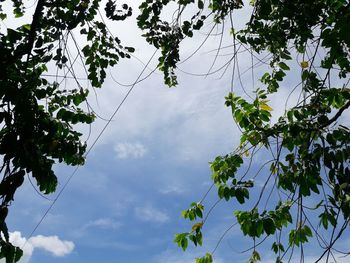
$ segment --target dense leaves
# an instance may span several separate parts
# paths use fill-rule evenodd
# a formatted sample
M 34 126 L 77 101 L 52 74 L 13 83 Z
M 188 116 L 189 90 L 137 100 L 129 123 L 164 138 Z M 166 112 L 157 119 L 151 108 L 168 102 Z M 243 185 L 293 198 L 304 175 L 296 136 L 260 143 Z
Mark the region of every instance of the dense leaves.
M 124 48 L 120 43 L 119 39 L 111 36 L 105 24 L 96 19 L 100 1 L 72 0 L 66 1 L 39 0 L 31 4 L 37 5 L 33 14 L 26 14 L 25 1 L 11 1 L 13 5 L 12 10 L 2 8 L 0 18 L 6 22 L 8 12 L 13 11 L 16 18 L 27 15 L 32 16 L 31 24 L 24 24 L 16 28 L 1 28 L 0 39 L 0 120 L 1 125 L 0 136 L 0 152 L 2 160 L 0 171 L 3 177 L 0 186 L 0 229 L 1 233 L 0 242 L 0 258 L 5 258 L 7 263 L 18 261 L 22 254 L 22 250 L 13 246 L 9 243 L 9 235 L 5 220 L 8 212 L 8 207 L 14 199 L 14 194 L 23 182 L 26 175 L 34 177 L 41 192 L 48 194 L 55 191 L 57 184 L 57 179 L 52 166 L 57 162 L 63 162 L 70 165 L 80 165 L 84 163 L 84 154 L 86 150 L 86 144 L 80 140 L 82 134 L 76 131 L 74 125 L 80 123 L 91 124 L 95 117 L 92 112 L 87 110 L 85 104 L 88 94 L 88 87 L 82 87 L 76 78 L 77 85 L 63 89 L 59 82 L 45 77 L 49 67 L 67 70 L 74 78 L 74 62 L 67 48 L 68 40 L 75 41 L 74 32 L 78 32 L 86 38 L 85 46 L 80 50 L 76 44 L 78 54 L 83 63 L 87 66 L 87 77 L 93 87 L 101 87 L 106 76 L 105 69 L 116 64 L 120 58 L 129 57 L 128 52 L 132 52 L 133 48 Z M 106 16 L 114 20 L 122 20 L 131 15 L 131 9 L 125 5 L 121 7 L 127 12 L 121 14 L 110 0 L 106 6 Z
M 231 92 L 226 98 L 225 105 L 231 108 L 233 119 L 242 131 L 239 146 L 231 153 L 216 158 L 211 164 L 212 178 L 218 190 L 218 198 L 233 202 L 238 207 L 244 203 L 245 210 L 236 210 L 234 214 L 243 234 L 252 238 L 254 245 L 249 262 L 256 262 L 260 260 L 260 256 L 256 249 L 256 239 L 272 240 L 272 251 L 276 253 L 276 262 L 282 262 L 293 256 L 294 247 L 299 247 L 301 258 L 304 254 L 303 245 L 316 236 L 322 252 L 319 256 L 330 260 L 336 241 L 340 239 L 350 220 L 350 172 L 349 168 L 350 152 L 350 130 L 344 116 L 350 106 L 349 74 L 350 70 L 350 2 L 341 0 L 295 1 L 261 0 L 250 1 L 252 15 L 243 28 L 234 28 L 232 21 L 238 9 L 245 8 L 246 3 L 239 1 L 195 1 L 168 0 L 164 1 L 144 1 L 140 7 L 142 13 L 138 19 L 139 27 L 144 30 L 147 41 L 163 51 L 158 66 L 164 73 L 165 83 L 171 86 L 176 85 L 177 81 L 175 73 L 176 66 L 180 59 L 179 51 L 182 39 L 191 37 L 207 23 L 213 22 L 217 26 L 226 23 L 232 23 L 229 32 L 232 36 L 232 52 L 237 56 L 236 48 L 238 44 L 254 52 L 250 55 L 260 58 L 262 54 L 269 54 L 263 62 L 270 68 L 260 78 L 262 88 L 253 91 L 252 96 L 243 96 Z M 291 93 L 300 88 L 299 100 L 272 121 L 272 110 L 269 100 L 272 95 L 283 90 L 281 83 Z M 264 147 L 267 156 L 266 163 L 259 168 L 257 173 L 252 170 L 247 157 L 252 154 L 251 161 L 256 150 Z M 175 240 L 180 247 L 186 250 L 189 238 L 196 246 L 199 242 L 191 236 L 205 226 L 205 219 L 198 228 L 194 224 L 194 231 L 178 235 Z M 178 7 L 171 21 L 167 20 L 162 16 L 164 9 L 172 3 L 176 3 Z M 183 217 L 193 220 L 197 217 L 196 208 L 192 208 L 183 213 Z M 196 262 L 212 262 L 212 256 L 208 254 Z M 254 184 L 254 180 L 258 175 L 264 183 L 262 187 Z M 327 230 L 332 233 L 328 241 L 322 233 Z M 268 205 L 269 209 L 259 207 L 263 199 Z M 184 14 L 186 10 L 192 14 L 190 20 Z M 252 189 L 261 194 L 251 195 Z M 299 84 L 291 84 L 290 78 Z M 282 234 L 288 232 L 288 238 Z M 250 210 L 245 209 L 253 204 Z M 272 201 L 277 205 L 273 208 Z

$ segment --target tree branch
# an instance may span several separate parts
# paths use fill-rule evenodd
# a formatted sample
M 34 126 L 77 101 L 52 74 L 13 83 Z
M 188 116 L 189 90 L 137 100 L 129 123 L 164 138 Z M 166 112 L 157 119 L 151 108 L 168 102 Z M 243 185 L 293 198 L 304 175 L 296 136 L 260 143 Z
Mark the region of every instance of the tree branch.
M 15 61 L 21 58 L 25 55 L 27 55 L 27 62 L 29 59 L 29 57 L 33 48 L 35 40 L 36 34 L 37 29 L 42 15 L 42 13 L 45 3 L 46 0 L 39 0 L 34 13 L 30 29 L 28 36 L 28 41 L 25 46 L 25 47 L 18 50 L 17 51 L 12 59 L 14 61 Z
M 328 126 L 337 120 L 342 114 L 346 109 L 350 107 L 350 100 L 342 107 L 341 107 L 339 111 L 330 119 L 324 124 L 320 126 L 320 129 L 324 128 Z

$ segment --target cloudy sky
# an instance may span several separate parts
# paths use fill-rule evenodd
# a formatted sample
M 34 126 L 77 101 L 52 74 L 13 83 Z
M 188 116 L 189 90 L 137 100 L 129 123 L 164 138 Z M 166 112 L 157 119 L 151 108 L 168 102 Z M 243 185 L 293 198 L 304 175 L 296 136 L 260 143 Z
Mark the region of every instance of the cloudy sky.
M 170 89 L 163 84 L 161 73 L 156 71 L 137 85 L 87 157 L 86 165 L 78 169 L 57 201 L 34 233 L 30 235 L 56 197 L 57 193 L 44 198 L 38 194 L 28 180 L 15 197 L 15 201 L 11 207 L 8 224 L 14 244 L 24 247 L 24 255 L 22 262 L 38 263 L 49 262 L 78 262 L 179 263 L 194 262 L 195 257 L 204 255 L 206 251 L 212 251 L 223 233 L 235 222 L 233 212 L 236 204 L 221 202 L 206 226 L 203 248 L 190 248 L 185 254 L 173 243 L 174 233 L 189 231 L 191 225 L 180 217 L 181 210 L 186 209 L 192 201 L 199 201 L 211 185 L 209 163 L 218 155 L 228 153 L 238 145 L 239 133 L 233 122 L 230 110 L 224 106 L 224 97 L 229 92 L 232 67 L 222 76 L 223 71 L 206 77 L 192 75 L 207 73 L 214 59 L 220 38 L 216 36 L 210 39 L 195 56 L 185 63 L 179 65 L 179 86 Z M 123 99 L 130 87 L 117 84 L 129 85 L 134 82 L 155 50 L 145 43 L 135 25 L 134 17 L 127 23 L 109 24 L 110 29 L 128 45 L 136 47 L 135 56 L 127 61 L 123 61 L 109 72 L 109 76 L 102 89 L 97 91 L 97 96 L 92 91 L 89 102 L 101 118 L 108 119 Z M 214 257 L 216 263 L 245 262 L 250 254 L 240 252 L 253 245 L 251 241 L 242 237 L 238 228 L 234 226 L 221 244 Z M 91 127 L 78 127 L 83 130 L 90 146 L 106 124 L 106 120 L 98 119 Z M 199 46 L 205 35 L 200 34 L 192 41 L 185 41 L 181 58 L 186 58 Z M 56 171 L 60 183 L 58 188 L 59 192 L 75 169 L 57 164 Z M 251 81 L 251 70 L 242 75 L 242 84 L 248 91 L 257 86 L 257 80 Z M 213 69 L 218 69 L 229 60 L 231 49 L 223 50 Z M 239 64 L 242 74 L 251 64 L 251 56 L 242 53 Z M 283 113 L 286 101 L 277 99 L 270 103 L 276 113 Z M 269 248 L 263 248 L 263 263 L 271 263 Z M 209 207 L 216 201 L 215 190 L 208 195 L 207 202 Z M 149 74 L 158 62 L 153 58 L 143 76 Z M 238 93 L 242 93 L 241 85 L 236 78 L 233 87 Z M 254 74 L 259 77 L 264 68 L 256 67 Z M 310 250 L 309 263 L 317 255 Z M 230 43 L 230 38 L 224 39 L 223 46 Z M 282 91 L 282 96 L 287 97 L 290 92 Z M 134 10 L 140 1 L 133 1 Z M 242 12 L 241 17 L 248 16 Z

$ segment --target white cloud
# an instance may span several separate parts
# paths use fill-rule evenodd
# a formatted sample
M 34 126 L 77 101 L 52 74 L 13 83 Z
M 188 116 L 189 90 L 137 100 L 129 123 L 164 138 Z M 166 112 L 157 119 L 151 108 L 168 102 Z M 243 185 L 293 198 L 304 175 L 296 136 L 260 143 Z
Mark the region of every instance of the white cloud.
M 80 238 L 88 234 L 90 230 L 95 229 L 100 229 L 104 230 L 113 231 L 118 229 L 123 225 L 122 223 L 111 218 L 98 218 L 100 219 L 92 220 L 78 228 L 74 231 L 73 232 L 74 237 L 79 238 Z
M 69 241 L 62 240 L 57 236 L 47 236 L 39 235 L 32 237 L 28 240 L 24 237 L 22 237 L 21 232 L 17 231 L 14 232 L 10 232 L 10 242 L 14 245 L 19 247 L 23 249 L 23 256 L 20 261 L 20 263 L 28 263 L 35 249 L 42 249 L 48 252 L 52 255 L 58 257 L 62 257 L 67 255 L 71 253 L 75 246 L 73 242 Z M 0 262 L 4 262 L 2 259 Z
M 160 189 L 159 192 L 162 194 L 182 194 L 184 191 L 185 190 L 181 187 L 180 187 L 173 185 L 169 185 L 165 186 L 166 187 Z
M 168 221 L 169 220 L 169 216 L 164 212 L 157 209 L 151 206 L 147 205 L 148 206 L 140 207 L 136 207 L 135 209 L 135 213 L 138 218 L 143 221 L 159 223 L 164 223 Z
M 121 159 L 132 158 L 140 158 L 144 156 L 146 154 L 147 150 L 144 145 L 143 145 L 140 143 L 130 143 L 124 142 L 126 143 L 119 143 L 116 145 L 114 149 L 117 154 L 117 158 Z
M 101 218 L 90 222 L 83 226 L 84 229 L 94 227 L 106 229 L 112 229 L 114 230 L 120 228 L 122 225 L 123 224 L 110 218 Z
M 147 152 L 142 144 L 136 144 L 137 140 L 142 140 L 153 143 L 155 150 L 166 158 L 173 158 L 177 160 L 198 160 L 202 158 L 208 161 L 212 156 L 232 150 L 233 143 L 239 140 L 238 131 L 232 120 L 231 110 L 224 106 L 224 97 L 229 92 L 229 87 L 220 82 L 213 79 L 209 82 L 203 79 L 186 76 L 181 77 L 179 88 L 168 89 L 162 85 L 162 75 L 154 75 L 149 79 L 144 81 L 138 85 L 120 110 L 118 114 L 100 139 L 98 144 L 113 145 L 118 158 L 140 158 Z M 95 105 L 91 105 L 97 112 L 105 118 L 109 118 L 116 106 L 116 101 L 121 101 L 128 89 L 122 88 L 115 88 L 115 84 L 109 79 L 105 82 L 105 87 L 98 92 L 99 105 L 103 105 L 103 109 Z M 113 73 L 118 76 L 136 75 L 140 72 L 128 69 L 128 74 L 123 73 L 123 66 L 113 69 Z M 92 140 L 105 122 L 98 120 L 94 123 L 90 138 Z M 116 137 L 121 143 L 115 145 Z M 200 60 L 201 64 L 208 64 Z M 90 104 L 95 103 L 93 99 Z
M 70 241 L 61 240 L 56 236 L 45 236 L 40 235 L 30 238 L 28 242 L 35 248 L 40 248 L 45 250 L 49 252 L 53 255 L 59 257 L 65 256 L 66 255 L 72 252 L 74 248 L 74 243 Z

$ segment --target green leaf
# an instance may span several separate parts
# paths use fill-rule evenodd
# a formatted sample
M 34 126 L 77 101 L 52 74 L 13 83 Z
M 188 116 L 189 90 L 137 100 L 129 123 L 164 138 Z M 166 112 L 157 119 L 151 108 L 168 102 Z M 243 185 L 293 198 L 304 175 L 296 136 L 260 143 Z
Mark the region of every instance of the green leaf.
M 182 249 L 183 249 L 184 252 L 186 250 L 188 245 L 188 241 L 187 238 L 183 238 L 185 239 L 182 239 L 180 244 Z
M 204 2 L 202 0 L 198 0 L 198 7 L 199 9 L 203 9 L 204 7 Z
M 178 244 L 177 245 L 183 249 L 184 252 L 186 250 L 188 245 L 188 241 L 187 237 L 189 236 L 189 233 L 182 233 L 180 234 L 176 234 L 175 237 L 174 242 Z
M 260 237 L 263 233 L 264 229 L 263 226 L 263 222 L 262 220 L 258 220 L 256 223 L 255 229 L 256 227 L 256 233 L 257 237 Z
M 284 62 L 280 62 L 278 65 L 281 69 L 286 70 L 290 70 L 289 66 L 287 66 Z
M 15 261 L 13 262 L 17 262 L 22 258 L 23 254 L 23 250 L 21 248 L 17 247 L 16 246 L 15 253 L 15 259 L 14 259 Z
M 15 18 L 19 18 L 23 16 L 24 15 L 22 11 L 21 10 L 16 8 L 15 10 L 14 8 L 14 12 Z
M 310 229 L 306 224 L 303 228 L 305 235 L 311 237 L 313 236 L 312 233 L 311 229 Z
M 308 78 L 309 74 L 309 71 L 307 70 L 303 70 L 302 75 L 302 81 L 304 81 Z
M 275 233 L 276 229 L 276 226 L 274 220 L 272 218 L 268 217 L 268 218 L 263 219 L 263 228 L 265 232 L 267 235 L 271 235 Z
M 237 200 L 240 204 L 243 204 L 245 202 L 244 195 L 242 188 L 237 188 L 235 192 L 235 196 Z
M 135 48 L 131 47 L 125 47 L 126 50 L 131 53 L 135 52 Z

